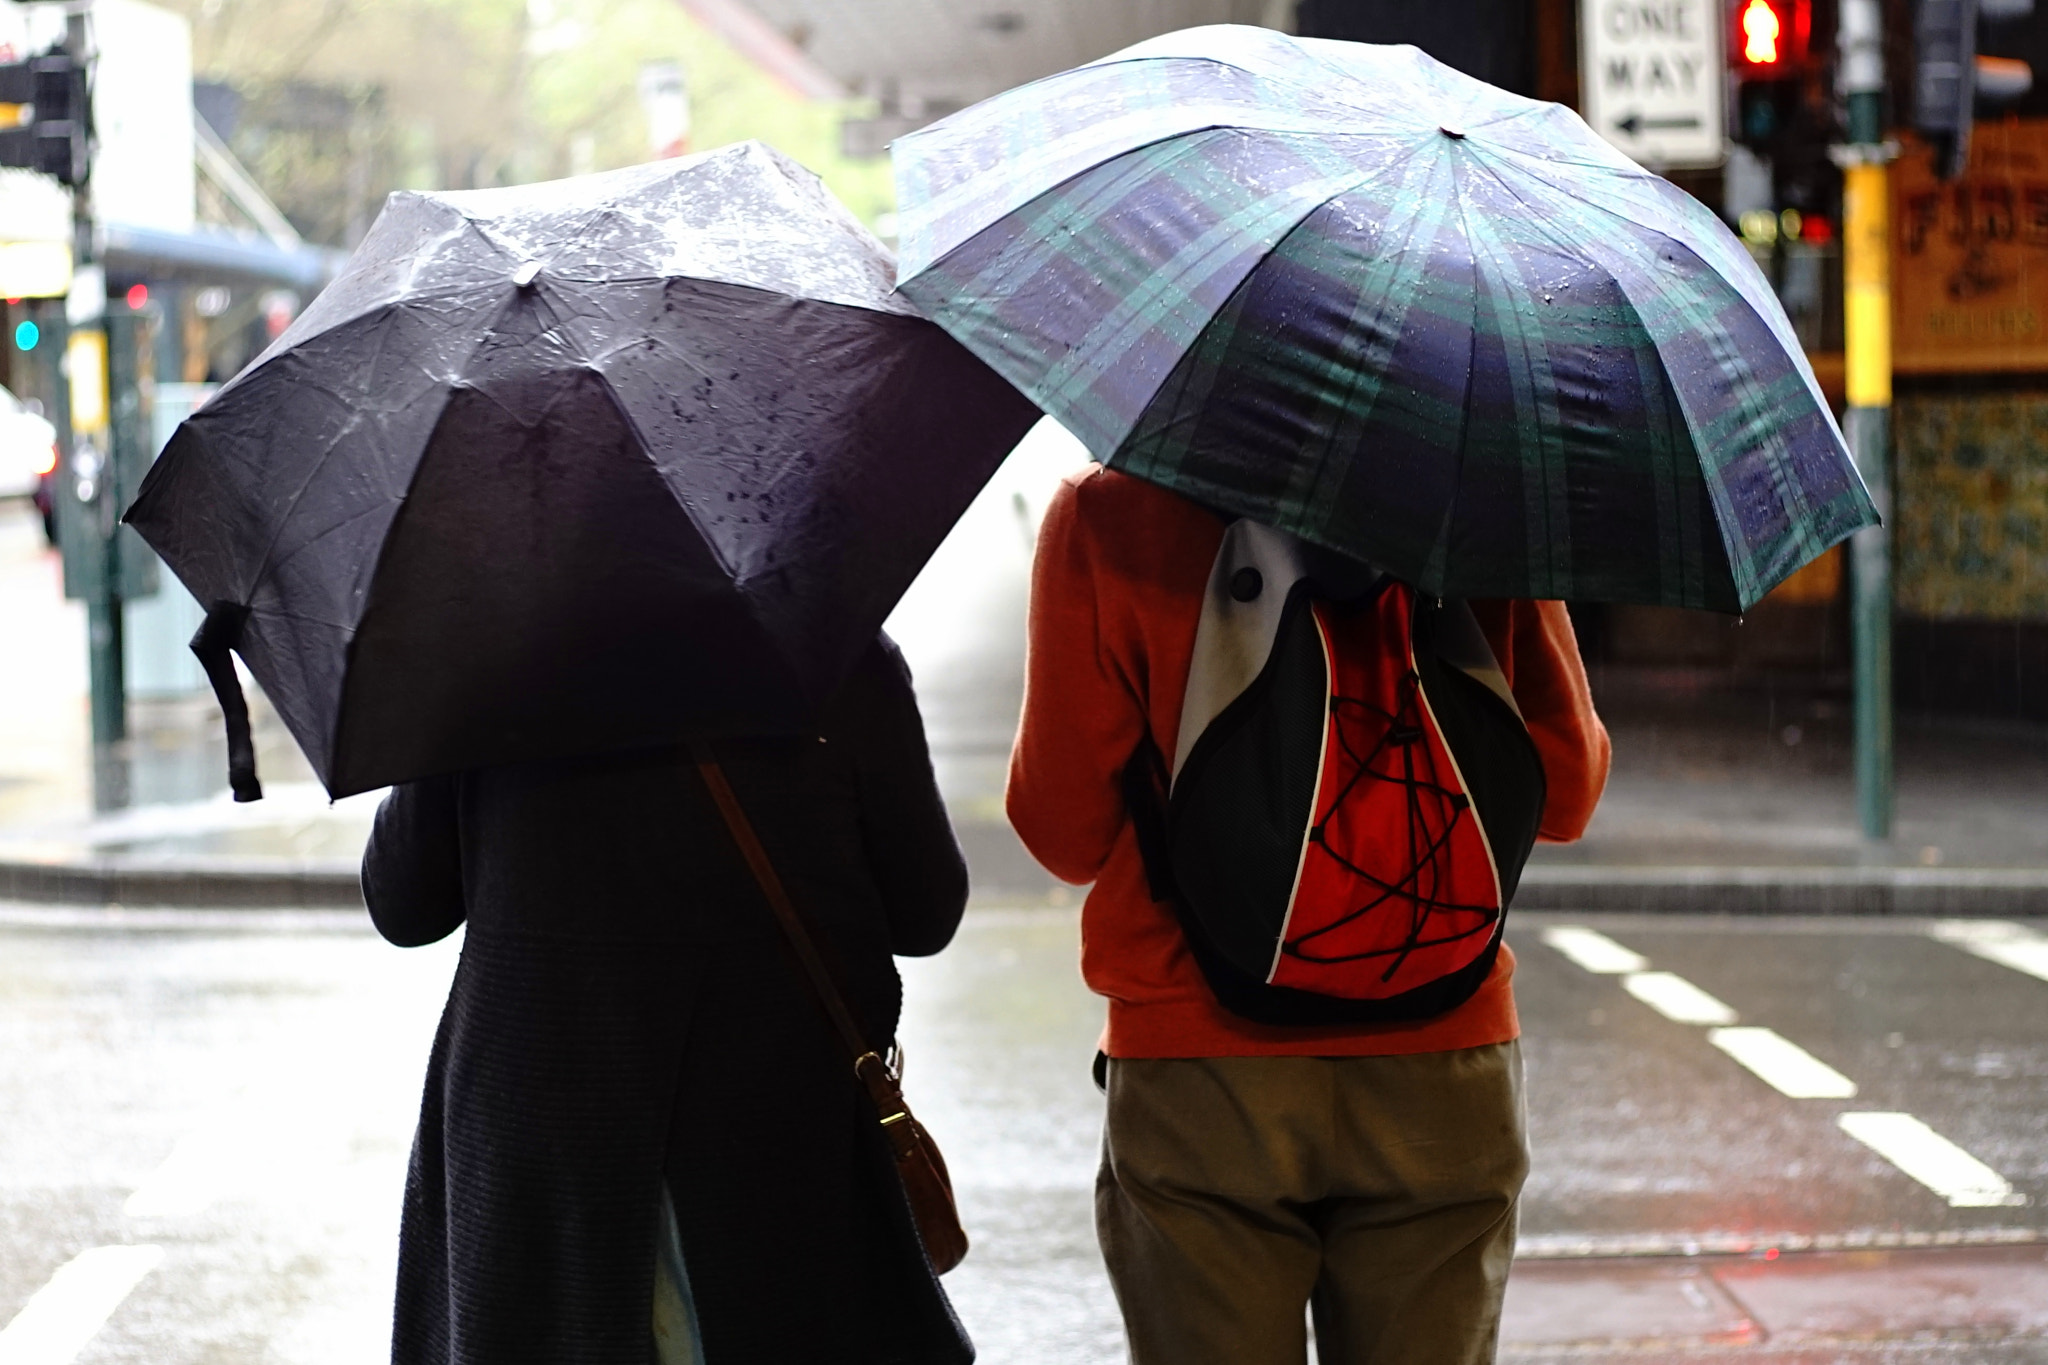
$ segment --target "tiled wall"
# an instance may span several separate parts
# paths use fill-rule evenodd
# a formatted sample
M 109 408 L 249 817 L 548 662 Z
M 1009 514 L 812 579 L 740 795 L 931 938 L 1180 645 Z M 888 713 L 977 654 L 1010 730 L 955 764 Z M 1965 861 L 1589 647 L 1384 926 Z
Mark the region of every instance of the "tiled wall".
M 2048 620 L 2048 386 L 2036 389 L 1898 394 L 1895 409 L 1896 508 L 1894 520 L 1895 598 L 1900 613 L 1928 618 L 1997 621 Z

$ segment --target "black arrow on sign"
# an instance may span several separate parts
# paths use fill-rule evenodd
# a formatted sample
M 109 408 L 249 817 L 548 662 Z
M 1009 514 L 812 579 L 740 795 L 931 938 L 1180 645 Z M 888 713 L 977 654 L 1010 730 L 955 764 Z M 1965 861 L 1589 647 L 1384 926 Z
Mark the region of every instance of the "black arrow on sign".
M 1616 121 L 1615 126 L 1631 137 L 1637 136 L 1640 131 L 1650 131 L 1668 129 L 1695 129 L 1701 126 L 1701 120 L 1696 116 L 1657 118 L 1646 118 L 1638 114 L 1632 114 Z

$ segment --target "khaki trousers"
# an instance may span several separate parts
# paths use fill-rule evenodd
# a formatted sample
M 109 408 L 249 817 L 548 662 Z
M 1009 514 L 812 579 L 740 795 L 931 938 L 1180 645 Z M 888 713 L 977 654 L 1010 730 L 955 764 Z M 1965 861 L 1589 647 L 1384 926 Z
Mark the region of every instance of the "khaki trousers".
M 1508 1043 L 1448 1052 L 1365 1058 L 1266 1057 L 1110 1060 L 1107 1073 L 1108 1109 L 1096 1204 L 1099 1240 L 1124 1317 L 1133 1365 L 1302 1365 L 1306 1358 L 1305 1304 L 1313 1312 L 1320 1365 L 1476 1365 L 1493 1360 L 1527 1157 L 1519 1045 Z

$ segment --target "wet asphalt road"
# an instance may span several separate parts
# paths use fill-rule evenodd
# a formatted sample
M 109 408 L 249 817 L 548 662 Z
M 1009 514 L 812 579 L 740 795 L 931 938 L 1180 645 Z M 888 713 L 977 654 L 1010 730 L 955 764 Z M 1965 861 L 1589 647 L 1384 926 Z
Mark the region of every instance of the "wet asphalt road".
M 1899 1359 L 2048 1361 L 2048 981 L 1934 938 L 1920 922 L 1604 918 L 1579 921 L 1796 1044 L 1855 1083 L 1854 1098 L 1789 1099 L 1711 1043 L 1706 1026 L 1673 1022 L 1631 993 L 1626 975 L 1589 972 L 1543 940 L 1566 918 L 1526 916 L 1516 930 L 1535 1154 L 1507 1356 L 1542 1358 L 1562 1341 L 1638 1342 L 1631 1359 L 1692 1359 L 1642 1340 L 1694 1311 L 1726 1341 L 1815 1249 L 1929 1247 L 1980 1288 L 2016 1273 L 2014 1307 L 1948 1297 L 1900 1329 Z M 130 916 L 0 906 L 0 1323 L 9 1322 L 64 1264 L 92 1248 L 145 1246 L 162 1252 L 74 1357 L 77 1361 L 223 1365 L 377 1360 L 384 1349 L 397 1203 L 418 1085 L 455 944 L 408 952 L 388 948 L 348 917 Z M 975 910 L 947 955 L 905 964 L 910 1093 L 951 1158 L 976 1251 L 948 1283 L 988 1362 L 1109 1362 L 1121 1358 L 1114 1308 L 1093 1245 L 1089 1209 L 1101 1103 L 1086 1074 L 1102 1012 L 1075 979 L 1076 917 L 1067 910 Z M 1859 1112 L 1909 1113 L 2010 1184 L 2005 1203 L 1960 1208 L 1842 1130 L 1840 1115 Z M 1607 1311 L 1667 1291 L 1668 1308 L 1603 1326 L 1543 1290 L 1563 1269 Z M 1603 1265 L 1633 1285 L 1634 1299 L 1586 1273 Z M 1773 1361 L 1848 1357 L 1744 1353 Z

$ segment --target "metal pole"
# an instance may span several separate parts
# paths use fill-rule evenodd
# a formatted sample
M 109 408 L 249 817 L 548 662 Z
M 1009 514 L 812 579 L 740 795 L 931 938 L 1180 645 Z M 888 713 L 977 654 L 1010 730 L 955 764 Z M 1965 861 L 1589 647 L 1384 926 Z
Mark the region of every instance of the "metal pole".
M 1845 297 L 1846 398 L 1845 436 L 1884 525 L 1859 532 L 1851 542 L 1855 771 L 1859 819 L 1865 838 L 1881 842 L 1891 836 L 1894 802 L 1891 625 L 1889 420 L 1892 386 L 1888 163 L 1893 153 L 1883 140 L 1882 16 L 1878 0 L 1844 0 L 1840 17 L 1841 79 L 1848 106 L 1848 145 L 1837 150 L 1844 172 L 1843 250 Z
M 69 383 L 74 390 L 82 382 L 96 386 L 100 407 L 97 432 L 74 430 L 69 460 L 74 492 L 84 506 L 81 521 L 90 527 L 85 553 L 95 557 L 87 591 L 90 704 L 94 806 L 99 812 L 126 807 L 131 798 L 125 674 L 124 603 L 118 536 L 119 499 L 107 416 L 110 396 L 106 368 L 104 284 L 96 280 L 79 301 L 89 305 L 74 321 L 75 334 L 100 337 L 100 344 L 72 350 L 68 337 L 64 354 Z M 74 295 L 79 294 L 78 277 L 96 261 L 97 238 L 89 175 L 73 191 Z M 67 14 L 66 46 L 81 60 L 91 57 L 91 34 L 84 6 Z M 95 375 L 68 374 L 81 363 L 98 368 Z

